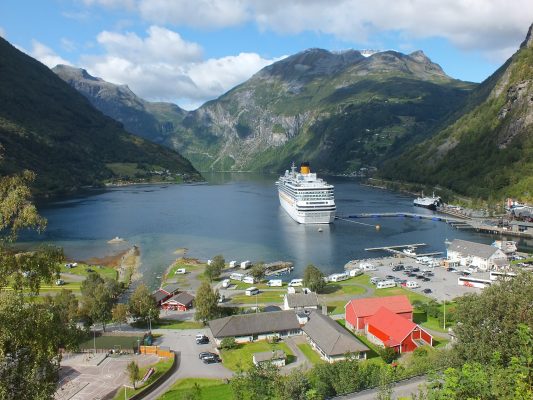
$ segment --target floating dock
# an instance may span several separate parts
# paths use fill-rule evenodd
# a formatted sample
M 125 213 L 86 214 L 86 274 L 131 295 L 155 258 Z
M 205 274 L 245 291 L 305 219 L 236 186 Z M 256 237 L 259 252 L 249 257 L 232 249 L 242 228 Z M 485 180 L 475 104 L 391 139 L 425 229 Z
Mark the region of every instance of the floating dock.
M 406 257 L 409 257 L 415 259 L 418 257 L 426 257 L 438 255 L 442 254 L 442 252 L 434 252 L 415 254 L 409 254 L 402 251 L 403 249 L 408 248 L 415 248 L 425 246 L 427 245 L 424 243 L 415 243 L 417 244 L 412 244 L 398 245 L 368 248 L 363 249 L 366 251 L 386 251 L 395 254 L 400 254 Z

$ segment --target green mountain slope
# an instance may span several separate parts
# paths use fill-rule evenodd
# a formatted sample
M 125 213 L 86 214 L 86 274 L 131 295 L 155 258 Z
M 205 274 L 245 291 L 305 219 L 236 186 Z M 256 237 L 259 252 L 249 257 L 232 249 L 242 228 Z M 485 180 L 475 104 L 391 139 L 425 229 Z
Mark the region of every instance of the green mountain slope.
M 202 178 L 188 161 L 177 153 L 127 133 L 120 124 L 93 108 L 87 100 L 42 64 L 11 46 L 8 42 L 0 38 L 0 136 L 1 152 L 0 173 L 5 174 L 30 169 L 37 173 L 36 189 L 43 192 L 67 191 L 88 185 L 99 185 L 103 183 L 121 180 L 149 180 L 153 178 L 177 180 L 196 180 Z
M 100 110 L 122 122 L 128 130 L 183 152 L 199 170 L 259 170 L 278 171 L 286 169 L 292 160 L 310 160 L 314 168 L 336 173 L 357 171 L 361 167 L 375 166 L 401 149 L 428 137 L 444 119 L 460 108 L 474 85 L 452 79 L 420 51 L 407 55 L 391 51 L 376 53 L 367 58 L 354 50 L 336 53 L 320 49 L 309 49 L 268 66 L 247 81 L 220 97 L 187 114 L 172 109 L 164 115 L 149 107 L 156 105 L 160 108 L 167 103 L 149 103 L 140 99 L 125 87 L 113 85 L 91 76 L 82 70 L 60 67 L 54 69 L 59 75 L 91 100 Z
M 383 52 L 364 57 L 357 51 L 334 53 L 319 49 L 310 49 L 268 66 L 241 85 L 187 115 L 176 132 L 174 143 L 200 169 L 229 170 L 258 170 L 279 171 L 287 168 L 292 160 L 309 160 L 315 169 L 337 173 L 351 173 L 362 167 L 374 166 L 401 147 L 428 137 L 441 121 L 460 107 L 474 85 L 452 79 L 420 51 L 407 55 L 391 51 Z
M 387 178 L 447 187 L 459 193 L 486 199 L 496 199 L 511 196 L 531 201 L 533 197 L 533 46 L 532 27 L 518 51 L 499 69 L 473 92 L 464 111 L 451 123 L 439 132 L 437 136 L 417 146 L 385 164 L 381 174 Z

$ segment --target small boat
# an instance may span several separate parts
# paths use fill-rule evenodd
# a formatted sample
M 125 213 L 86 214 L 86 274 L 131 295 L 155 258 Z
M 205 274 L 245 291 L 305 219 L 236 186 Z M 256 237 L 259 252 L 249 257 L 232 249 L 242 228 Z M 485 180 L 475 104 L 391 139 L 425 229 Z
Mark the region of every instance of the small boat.
M 416 249 L 412 247 L 410 247 L 408 248 L 403 250 L 403 254 L 404 253 L 409 256 L 416 256 Z

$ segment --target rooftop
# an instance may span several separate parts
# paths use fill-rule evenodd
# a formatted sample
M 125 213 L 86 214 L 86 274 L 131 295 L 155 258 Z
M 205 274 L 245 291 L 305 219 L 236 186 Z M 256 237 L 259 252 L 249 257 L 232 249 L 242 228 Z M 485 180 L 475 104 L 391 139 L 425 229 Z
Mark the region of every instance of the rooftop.
M 398 346 L 417 326 L 416 324 L 396 314 L 385 307 L 381 307 L 374 315 L 367 320 L 367 324 L 372 326 L 387 335 L 390 338 L 384 343 L 388 346 Z
M 489 245 L 457 239 L 455 239 L 448 245 L 448 251 L 453 251 L 458 252 L 465 255 L 471 256 L 475 256 L 484 258 L 488 258 L 492 256 L 496 252 L 500 250 L 495 247 Z
M 173 294 L 177 292 L 179 290 L 179 286 L 176 284 L 169 284 L 164 286 L 163 285 L 160 289 L 169 294 Z
M 307 294 L 301 293 L 287 294 L 286 296 L 288 305 L 290 308 L 309 307 L 315 307 L 319 305 L 317 294 L 312 292 Z
M 275 360 L 281 359 L 285 359 L 286 355 L 284 351 L 280 350 L 273 350 L 271 351 L 261 352 L 253 354 L 253 357 L 256 363 Z
M 381 307 L 385 307 L 395 313 L 401 313 L 412 312 L 413 308 L 407 296 L 404 295 L 380 297 L 356 299 L 351 300 L 345 307 L 352 307 L 357 317 L 373 316 Z
M 335 321 L 329 317 L 317 312 L 311 312 L 309 321 L 304 325 L 302 329 L 319 348 L 328 356 L 333 356 L 365 351 L 369 351 L 368 347 L 362 343 Z
M 182 292 L 173 296 L 167 300 L 162 304 L 165 304 L 171 302 L 173 302 L 184 305 L 188 305 L 194 301 L 194 296 L 186 292 Z
M 213 320 L 209 322 L 209 326 L 215 338 L 242 336 L 283 331 L 301 329 L 294 311 L 290 310 L 288 311 L 275 311 L 264 313 L 245 314 L 226 317 Z

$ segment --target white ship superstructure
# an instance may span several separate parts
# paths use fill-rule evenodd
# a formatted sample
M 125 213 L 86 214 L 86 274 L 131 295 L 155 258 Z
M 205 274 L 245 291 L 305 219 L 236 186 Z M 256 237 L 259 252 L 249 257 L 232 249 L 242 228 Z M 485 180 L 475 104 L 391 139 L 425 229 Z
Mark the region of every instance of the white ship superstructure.
M 334 186 L 317 177 L 315 173 L 311 173 L 308 162 L 301 165 L 300 172 L 297 172 L 294 162 L 290 170 L 286 170 L 284 175 L 280 177 L 276 184 L 278 187 L 278 192 L 281 205 L 288 214 L 297 222 L 303 224 L 328 224 L 334 221 L 336 209 L 334 197 Z
M 432 210 L 436 210 L 439 205 L 441 205 L 441 200 L 439 196 L 435 196 L 434 192 L 431 197 L 417 197 L 413 202 L 414 206 L 422 207 L 427 208 Z

